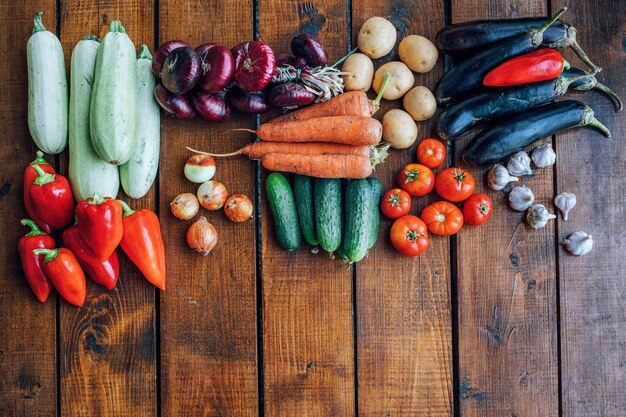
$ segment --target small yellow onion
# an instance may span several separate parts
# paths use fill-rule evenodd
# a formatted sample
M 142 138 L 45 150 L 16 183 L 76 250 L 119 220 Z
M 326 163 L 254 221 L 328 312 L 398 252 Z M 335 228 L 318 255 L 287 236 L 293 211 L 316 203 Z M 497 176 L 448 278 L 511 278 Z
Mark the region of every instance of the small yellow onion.
M 195 183 L 203 183 L 213 178 L 216 171 L 215 161 L 212 156 L 208 155 L 195 153 L 187 159 L 184 169 L 184 174 L 187 179 Z
M 201 206 L 208 210 L 212 210 L 212 211 L 221 209 L 225 202 L 228 196 L 228 192 L 225 186 L 221 182 L 214 180 L 210 180 L 201 184 L 197 191 L 197 197 Z
M 246 196 L 241 194 L 236 194 L 229 197 L 226 201 L 224 208 L 224 212 L 229 219 L 234 222 L 242 222 L 247 220 L 252 217 L 253 209 L 253 204 L 250 199 Z
M 190 193 L 181 193 L 174 198 L 170 204 L 170 208 L 173 215 L 177 218 L 183 220 L 189 220 L 197 214 L 199 210 L 199 203 L 197 198 L 194 194 Z
M 209 223 L 206 218 L 207 217 L 202 216 L 190 226 L 187 232 L 186 237 L 189 247 L 198 252 L 203 256 L 207 256 L 212 249 L 217 245 L 217 232 L 213 225 Z

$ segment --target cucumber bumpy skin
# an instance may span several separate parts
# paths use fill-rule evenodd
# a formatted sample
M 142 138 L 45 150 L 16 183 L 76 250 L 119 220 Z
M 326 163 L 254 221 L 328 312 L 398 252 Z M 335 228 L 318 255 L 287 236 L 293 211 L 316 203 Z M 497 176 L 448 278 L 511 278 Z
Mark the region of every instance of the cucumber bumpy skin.
M 280 247 L 288 251 L 296 250 L 301 245 L 301 235 L 295 201 L 291 187 L 284 175 L 278 172 L 272 172 L 266 179 L 266 192 L 274 220 L 277 239 Z
M 314 182 L 314 194 L 316 221 L 316 229 L 321 248 L 330 253 L 338 249 L 342 238 L 342 200 L 341 179 L 332 179 L 316 178 Z

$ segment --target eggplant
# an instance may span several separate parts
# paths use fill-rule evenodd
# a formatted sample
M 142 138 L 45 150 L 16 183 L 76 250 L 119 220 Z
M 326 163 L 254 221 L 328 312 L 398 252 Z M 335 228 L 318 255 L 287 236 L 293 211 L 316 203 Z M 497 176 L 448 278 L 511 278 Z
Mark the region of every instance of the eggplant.
M 595 118 L 593 110 L 582 102 L 571 100 L 566 100 L 533 109 L 504 119 L 480 132 L 465 148 L 463 154 L 463 160 L 468 164 L 480 166 L 490 165 L 503 160 L 515 153 L 522 150 L 538 140 L 555 134 L 567 129 L 579 126 L 590 126 L 597 129 L 607 137 L 612 136 L 608 128 Z
M 572 67 L 563 71 L 562 76 L 568 77 L 575 76 L 581 76 L 571 83 L 569 87 L 581 91 L 585 91 L 594 89 L 607 96 L 613 103 L 617 111 L 623 110 L 623 103 L 619 96 L 612 90 L 608 87 L 598 82 L 594 74 L 586 72 L 580 69 Z
M 569 85 L 589 77 L 587 73 L 582 72 L 582 74 L 569 76 L 560 76 L 555 79 L 520 86 L 502 87 L 488 87 L 461 100 L 456 101 L 443 111 L 437 123 L 436 130 L 441 138 L 449 140 L 455 140 L 478 124 L 521 112 L 547 103 L 566 93 Z

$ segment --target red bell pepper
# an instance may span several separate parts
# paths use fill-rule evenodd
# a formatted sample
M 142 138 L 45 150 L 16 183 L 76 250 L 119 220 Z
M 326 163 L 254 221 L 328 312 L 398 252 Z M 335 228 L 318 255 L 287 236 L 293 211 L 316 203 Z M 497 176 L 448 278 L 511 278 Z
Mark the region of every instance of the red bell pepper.
M 46 173 L 38 164 L 31 165 L 38 175 L 33 182 L 33 184 L 29 189 L 30 198 L 36 215 L 42 220 L 53 228 L 57 229 L 61 229 L 68 225 L 73 217 L 74 209 L 74 202 L 72 192 L 68 181 L 64 176 L 57 174 Z
M 109 290 L 113 289 L 116 285 L 119 277 L 119 265 L 118 256 L 116 251 L 105 261 L 99 260 L 81 236 L 79 231 L 78 226 L 74 225 L 64 231 L 62 236 L 64 245 L 74 254 L 83 270 L 90 276 L 93 281 Z
M 124 232 L 120 244 L 122 248 L 131 261 L 139 268 L 147 280 L 160 289 L 165 290 L 166 271 L 165 254 L 164 245 L 161 232 L 159 219 L 155 213 L 147 209 L 142 209 L 134 212 L 125 202 L 119 201 L 123 208 L 124 213 L 123 222 L 123 228 Z
M 70 250 L 64 248 L 58 248 L 54 249 L 36 249 L 32 252 L 36 255 L 45 255 L 43 267 L 44 271 L 62 297 L 70 303 L 79 306 L 83 306 L 86 296 L 86 282 L 84 274 L 77 260 Z
M 122 207 L 118 201 L 109 197 L 102 198 L 94 195 L 94 197 L 82 201 L 77 205 L 76 212 L 78 223 L 78 228 L 81 236 L 99 260 L 104 261 L 109 259 L 119 244 L 123 234 L 122 215 Z
M 34 249 L 52 249 L 56 246 L 53 238 L 39 229 L 33 220 L 29 219 L 22 219 L 20 224 L 28 226 L 32 229 L 18 241 L 18 248 L 26 280 L 37 299 L 41 302 L 45 302 L 52 290 L 52 284 L 43 271 L 44 256 L 32 254 Z
M 486 86 L 508 86 L 519 85 L 554 79 L 558 77 L 564 69 L 569 69 L 569 63 L 563 59 L 559 52 L 553 49 L 541 49 L 517 57 L 503 63 L 492 70 L 485 77 L 482 83 Z
M 37 150 L 36 157 L 26 168 L 24 174 L 24 178 L 23 197 L 26 210 L 29 216 L 39 227 L 43 231 L 49 235 L 52 231 L 51 226 L 46 223 L 37 216 L 34 210 L 30 195 L 30 189 L 33 185 L 34 180 L 39 176 L 33 167 L 36 163 L 45 173 L 56 174 L 54 169 L 43 156 L 43 152 Z

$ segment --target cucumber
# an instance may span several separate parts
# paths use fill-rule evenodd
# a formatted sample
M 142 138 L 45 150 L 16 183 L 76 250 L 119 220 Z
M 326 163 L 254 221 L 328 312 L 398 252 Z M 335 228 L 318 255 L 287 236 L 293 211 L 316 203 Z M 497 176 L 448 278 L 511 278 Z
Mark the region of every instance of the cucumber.
M 272 172 L 266 179 L 266 191 L 271 210 L 273 214 L 277 239 L 280 246 L 287 251 L 292 251 L 298 248 L 301 242 L 301 237 L 296 206 L 291 187 L 289 183 L 283 174 L 276 172 Z
M 375 177 L 368 177 L 367 180 L 369 184 L 373 203 L 371 207 L 371 214 L 369 218 L 370 222 L 368 229 L 370 233 L 370 236 L 368 245 L 368 249 L 371 249 L 375 244 L 377 240 L 379 231 L 380 221 L 380 202 L 383 193 L 382 186 L 381 182 Z
M 365 179 L 357 179 L 349 182 L 346 187 L 345 196 L 345 219 L 343 249 L 346 255 L 351 261 L 356 262 L 360 261 L 366 255 L 370 241 L 370 219 L 372 212 L 372 207 L 373 202 L 369 182 Z
M 294 177 L 294 193 L 299 222 L 304 239 L 311 245 L 315 246 L 319 244 L 315 223 L 314 205 L 313 198 L 313 179 L 308 176 L 296 174 Z
M 154 97 L 154 90 L 156 86 L 156 80 L 152 71 L 152 57 L 146 45 L 142 43 L 137 61 L 137 110 L 136 143 L 135 150 L 130 160 L 119 167 L 121 183 L 124 191 L 129 197 L 137 199 L 146 195 L 155 180 L 159 163 L 160 139 L 160 112 L 159 107 Z
M 342 200 L 341 183 L 340 179 L 334 179 L 316 178 L 314 182 L 314 195 L 315 209 L 316 229 L 320 245 L 326 252 L 334 252 L 340 246 L 342 237 Z
M 68 140 L 68 92 L 63 49 L 59 40 L 54 34 L 46 30 L 41 19 L 42 12 L 36 12 L 34 18 L 34 27 L 33 32 L 27 43 L 28 93 L 28 124 L 30 133 L 37 146 L 43 151 L 50 154 L 58 154 L 66 148 Z
M 90 113 L 90 127 L 92 144 L 100 157 L 110 164 L 119 165 L 127 162 L 134 152 L 136 140 L 137 96 L 136 66 L 135 47 L 119 21 L 112 21 L 108 32 L 103 39 L 97 54 L 94 83 L 92 91 Z
M 90 101 L 97 51 L 100 45 L 99 39 L 89 34 L 75 46 L 71 56 L 70 75 L 69 132 L 69 180 L 75 199 L 80 202 L 91 197 L 95 194 L 104 197 L 116 198 L 119 188 L 119 179 L 118 168 L 102 160 L 93 149 L 89 131 L 89 113 Z

